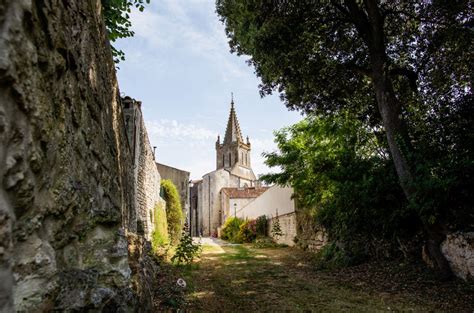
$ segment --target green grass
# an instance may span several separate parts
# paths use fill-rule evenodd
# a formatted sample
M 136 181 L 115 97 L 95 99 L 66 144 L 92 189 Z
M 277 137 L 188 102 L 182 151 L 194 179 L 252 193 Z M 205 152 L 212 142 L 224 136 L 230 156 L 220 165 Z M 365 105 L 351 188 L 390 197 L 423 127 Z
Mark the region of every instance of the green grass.
M 310 263 L 304 263 L 301 251 L 291 248 L 253 249 L 251 245 L 242 245 L 218 247 L 204 245 L 203 254 L 199 262 L 185 271 L 186 281 L 192 282 L 187 294 L 188 307 L 192 311 L 224 311 L 228 312 L 241 311 L 330 311 L 370 312 L 395 310 L 423 312 L 436 310 L 436 306 L 427 299 L 419 299 L 409 294 L 404 294 L 385 292 L 377 292 L 370 288 L 362 288 L 357 281 L 342 281 L 332 276 L 330 272 L 315 270 Z

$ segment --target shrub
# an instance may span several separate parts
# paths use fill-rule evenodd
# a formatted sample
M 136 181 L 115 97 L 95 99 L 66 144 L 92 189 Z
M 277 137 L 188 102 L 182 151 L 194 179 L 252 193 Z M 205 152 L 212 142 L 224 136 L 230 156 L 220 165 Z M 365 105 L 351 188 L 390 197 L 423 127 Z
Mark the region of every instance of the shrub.
M 187 224 L 183 228 L 180 241 L 177 247 L 174 255 L 171 259 L 172 262 L 179 264 L 187 264 L 191 263 L 194 259 L 196 257 L 200 254 L 201 250 L 201 245 L 193 243 L 192 238 L 188 231 Z
M 168 227 L 168 232 L 171 244 L 175 245 L 179 242 L 184 218 L 180 201 L 180 197 L 176 187 L 170 180 L 164 179 L 161 182 L 161 186 L 163 194 L 163 197 L 166 202 L 166 212 Z
M 167 222 L 167 218 L 165 208 L 161 204 L 157 204 L 154 209 L 153 216 L 154 230 L 152 234 L 152 246 L 155 253 L 158 249 L 158 248 L 169 244 L 168 226 Z
M 283 235 L 279 221 L 278 214 L 277 214 L 272 223 L 272 228 L 271 233 L 273 238 L 278 241 L 278 238 L 282 236 L 284 236 Z
M 284 244 L 279 244 L 275 242 L 273 238 L 269 237 L 258 237 L 253 244 L 253 247 L 256 248 L 264 249 L 265 248 L 271 248 L 288 247 L 288 245 Z
M 240 226 L 245 222 L 241 219 L 236 217 L 229 217 L 225 222 L 222 229 L 222 233 L 221 238 L 225 240 L 228 240 L 234 242 L 238 241 L 238 235 L 240 230 Z
M 256 237 L 256 221 L 254 220 L 246 220 L 240 225 L 239 232 L 237 237 L 237 241 L 241 242 L 250 243 L 254 241 Z
M 351 264 L 351 261 L 345 250 L 340 247 L 339 245 L 333 242 L 326 245 L 320 250 L 316 253 L 316 267 L 322 269 L 332 269 L 347 266 Z
M 260 216 L 256 219 L 256 233 L 257 237 L 266 237 L 268 234 L 268 224 L 267 217 L 264 215 Z

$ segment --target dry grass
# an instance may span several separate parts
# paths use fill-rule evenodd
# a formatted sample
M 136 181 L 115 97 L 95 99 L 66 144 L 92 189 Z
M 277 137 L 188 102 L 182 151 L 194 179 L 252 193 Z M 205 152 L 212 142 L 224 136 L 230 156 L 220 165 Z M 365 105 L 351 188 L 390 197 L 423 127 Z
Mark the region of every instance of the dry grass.
M 248 312 L 253 311 L 348 311 L 352 312 L 401 311 L 429 312 L 436 311 L 469 311 L 469 304 L 458 308 L 455 303 L 449 303 L 450 299 L 445 299 L 446 305 L 432 299 L 432 294 L 405 292 L 403 290 L 386 288 L 379 289 L 354 274 L 354 270 L 348 274 L 343 270 L 335 271 L 317 271 L 311 264 L 311 260 L 306 253 L 292 248 L 254 249 L 250 246 L 233 246 L 215 247 L 205 246 L 200 261 L 185 271 L 185 276 L 190 284 L 187 295 L 188 309 L 194 311 Z

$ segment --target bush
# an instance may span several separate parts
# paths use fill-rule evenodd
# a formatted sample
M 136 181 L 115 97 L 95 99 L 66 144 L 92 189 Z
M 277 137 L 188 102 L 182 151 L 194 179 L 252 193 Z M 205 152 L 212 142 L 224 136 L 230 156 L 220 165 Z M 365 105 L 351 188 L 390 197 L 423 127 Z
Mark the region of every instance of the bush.
M 192 238 L 188 231 L 187 224 L 183 228 L 180 241 L 177 247 L 174 255 L 171 259 L 172 262 L 179 264 L 187 264 L 191 263 L 194 259 L 196 257 L 200 254 L 201 250 L 201 245 L 193 243 Z
M 256 237 L 256 221 L 254 220 L 245 220 L 240 226 L 238 235 L 237 236 L 238 242 L 241 242 L 250 243 L 254 241 Z
M 266 216 L 264 215 L 260 216 L 256 219 L 256 233 L 257 237 L 264 237 L 268 236 L 268 221 Z
M 345 251 L 337 244 L 333 242 L 326 245 L 320 250 L 316 253 L 316 267 L 322 269 L 332 269 L 347 266 L 351 264 L 351 260 Z
M 171 244 L 175 245 L 179 242 L 184 218 L 180 201 L 180 197 L 176 187 L 170 180 L 164 179 L 161 181 L 161 185 L 163 197 L 166 202 L 166 212 L 168 227 L 168 232 Z
M 165 208 L 161 204 L 157 204 L 154 209 L 153 220 L 154 226 L 154 230 L 152 234 L 152 246 L 154 251 L 157 252 L 158 248 L 169 244 L 168 226 L 167 222 L 167 218 Z
M 223 225 L 221 238 L 232 242 L 238 242 L 239 240 L 238 235 L 240 231 L 240 226 L 245 222 L 241 219 L 236 217 L 229 217 Z
M 262 249 L 267 248 L 271 248 L 288 247 L 288 245 L 284 244 L 280 244 L 276 243 L 274 239 L 270 237 L 258 237 L 253 244 L 253 247 L 256 248 Z

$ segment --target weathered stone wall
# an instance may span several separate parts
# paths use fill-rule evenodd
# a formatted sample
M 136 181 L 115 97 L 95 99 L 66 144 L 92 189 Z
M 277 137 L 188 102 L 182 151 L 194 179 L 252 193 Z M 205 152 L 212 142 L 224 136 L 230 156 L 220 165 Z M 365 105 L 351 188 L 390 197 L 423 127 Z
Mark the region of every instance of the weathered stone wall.
M 138 163 L 137 191 L 136 198 L 137 208 L 138 232 L 144 234 L 146 239 L 150 240 L 154 229 L 153 218 L 153 211 L 158 202 L 162 201 L 160 194 L 160 188 L 161 178 L 155 163 L 155 159 L 152 148 L 150 144 L 146 129 L 142 118 L 141 120 L 140 133 L 140 153 Z
M 311 251 L 315 252 L 320 250 L 328 241 L 327 237 L 324 231 L 321 226 L 316 224 L 314 217 L 304 210 L 299 208 L 296 203 L 296 235 L 295 242 L 296 246 L 305 250 Z
M 118 311 L 133 306 L 134 297 L 130 285 L 130 277 L 125 230 L 135 231 L 133 174 L 130 170 L 131 159 L 124 128 L 113 61 L 100 12 L 100 0 L 80 1 L 18 1 L 0 2 L 0 260 L 0 311 L 13 311 L 12 290 L 14 285 L 15 309 L 23 311 L 74 310 L 103 310 Z
M 455 275 L 465 280 L 474 280 L 474 232 L 467 232 L 465 233 L 459 232 L 457 233 L 449 234 L 441 246 L 442 251 L 449 263 Z
M 281 244 L 285 244 L 291 246 L 295 245 L 294 239 L 297 235 L 296 214 L 295 212 L 287 214 L 278 217 L 279 222 L 282 233 L 282 236 L 274 237 L 271 233 L 271 231 L 276 219 L 276 217 L 269 219 L 269 228 L 270 235 L 277 243 Z

